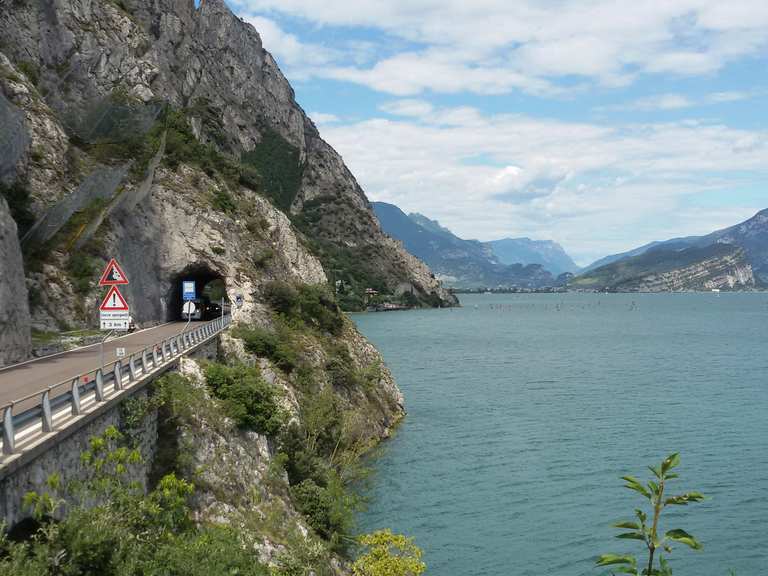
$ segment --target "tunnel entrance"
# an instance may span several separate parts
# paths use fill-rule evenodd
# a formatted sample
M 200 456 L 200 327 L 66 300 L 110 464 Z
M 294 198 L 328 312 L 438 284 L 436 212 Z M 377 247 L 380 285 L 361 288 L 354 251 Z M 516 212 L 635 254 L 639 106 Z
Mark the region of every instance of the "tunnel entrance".
M 195 313 L 191 316 L 192 321 L 201 320 L 209 320 L 219 317 L 223 312 L 229 312 L 229 302 L 223 276 L 203 263 L 189 265 L 182 271 L 172 276 L 168 294 L 168 305 L 166 321 L 176 321 L 187 320 L 187 316 L 183 312 L 183 291 L 187 282 L 187 289 L 193 287 L 195 295 Z

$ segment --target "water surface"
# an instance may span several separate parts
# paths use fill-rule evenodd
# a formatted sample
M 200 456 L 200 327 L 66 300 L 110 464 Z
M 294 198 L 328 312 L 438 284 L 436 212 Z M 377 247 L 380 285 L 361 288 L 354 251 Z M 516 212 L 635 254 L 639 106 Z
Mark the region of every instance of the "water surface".
M 630 295 L 567 294 L 563 295 L 462 295 L 463 308 L 354 315 L 359 328 L 379 347 L 405 395 L 409 416 L 377 462 L 369 510 L 359 517 L 362 531 L 385 527 L 411 535 L 424 550 L 429 574 L 442 576 L 593 575 L 604 573 L 592 566 L 598 553 L 632 550 L 632 545 L 612 538 L 611 523 L 629 517 L 641 501 L 635 494 L 621 488 L 619 476 L 629 473 L 646 477 L 645 467 L 673 451 L 682 452 L 681 478 L 673 488 L 702 490 L 709 498 L 705 503 L 671 510 L 664 529 L 683 527 L 699 537 L 706 549 L 697 553 L 681 547 L 670 557 L 676 576 L 726 575 L 732 567 L 739 576 L 768 575 L 768 412 L 768 294 L 698 294 Z

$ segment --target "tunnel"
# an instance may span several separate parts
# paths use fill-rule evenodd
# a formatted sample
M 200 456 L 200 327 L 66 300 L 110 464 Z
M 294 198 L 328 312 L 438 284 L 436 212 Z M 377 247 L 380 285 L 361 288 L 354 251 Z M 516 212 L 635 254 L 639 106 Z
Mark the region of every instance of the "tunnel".
M 166 311 L 166 321 L 176 321 L 187 320 L 187 316 L 183 312 L 184 299 L 183 293 L 186 282 L 188 290 L 191 282 L 194 289 L 195 314 L 191 316 L 191 320 L 210 320 L 220 316 L 222 310 L 221 305 L 223 299 L 225 312 L 229 311 L 229 301 L 226 291 L 224 277 L 205 263 L 195 263 L 186 267 L 180 272 L 171 277 L 167 300 L 169 304 Z

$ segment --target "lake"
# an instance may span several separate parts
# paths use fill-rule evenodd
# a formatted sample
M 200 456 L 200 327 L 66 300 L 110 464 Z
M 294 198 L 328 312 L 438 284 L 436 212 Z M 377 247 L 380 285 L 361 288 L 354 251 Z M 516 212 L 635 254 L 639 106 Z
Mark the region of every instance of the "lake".
M 740 576 L 768 575 L 768 294 L 579 294 L 461 295 L 462 308 L 353 315 L 361 331 L 378 347 L 406 397 L 407 419 L 372 464 L 375 469 L 368 510 L 359 517 L 361 532 L 386 527 L 410 535 L 423 550 L 429 576 L 569 576 L 606 574 L 593 563 L 599 553 L 639 551 L 642 543 L 616 540 L 610 524 L 632 517 L 634 509 L 648 502 L 623 487 L 619 476 L 630 474 L 648 479 L 647 464 L 658 464 L 669 452 L 681 452 L 680 479 L 669 485 L 672 492 L 699 490 L 709 498 L 703 503 L 667 509 L 662 529 L 685 528 L 705 545 L 701 552 L 678 546 L 669 558 L 676 576 L 727 575 L 730 568 Z

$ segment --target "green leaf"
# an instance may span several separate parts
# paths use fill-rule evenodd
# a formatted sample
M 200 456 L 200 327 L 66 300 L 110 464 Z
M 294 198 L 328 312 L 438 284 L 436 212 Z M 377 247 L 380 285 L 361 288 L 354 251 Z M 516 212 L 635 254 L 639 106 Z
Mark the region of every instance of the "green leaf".
M 686 505 L 691 502 L 698 502 L 704 500 L 703 494 L 696 492 L 690 492 L 684 494 L 670 497 L 666 499 L 664 503 L 666 505 Z
M 662 474 L 665 474 L 669 470 L 679 465 L 680 461 L 680 457 L 679 453 L 674 453 L 670 455 L 662 462 L 661 469 Z
M 597 566 L 615 565 L 620 564 L 635 567 L 637 563 L 635 557 L 630 555 L 603 554 L 596 561 Z
M 640 526 L 637 523 L 629 521 L 623 521 L 612 525 L 612 527 L 617 528 L 622 528 L 636 530 L 640 530 Z
M 656 477 L 656 478 L 660 479 L 662 478 L 662 474 L 660 470 L 653 466 L 648 466 L 648 468 Z
M 653 481 L 648 481 L 648 486 L 652 494 L 657 495 L 659 492 L 659 485 Z
M 645 541 L 645 535 L 641 533 L 637 532 L 629 532 L 623 533 L 615 536 L 616 538 L 623 539 L 633 539 L 638 540 Z
M 625 488 L 627 488 L 636 491 L 644 496 L 650 500 L 651 495 L 645 487 L 635 478 L 631 476 L 623 476 L 622 478 L 626 483 Z
M 646 524 L 647 516 L 647 514 L 643 511 L 639 509 L 635 509 L 635 514 L 640 521 L 643 526 Z
M 676 529 L 667 531 L 665 535 L 667 539 L 684 544 L 696 550 L 702 549 L 702 545 L 691 535 L 684 530 L 680 529 Z

